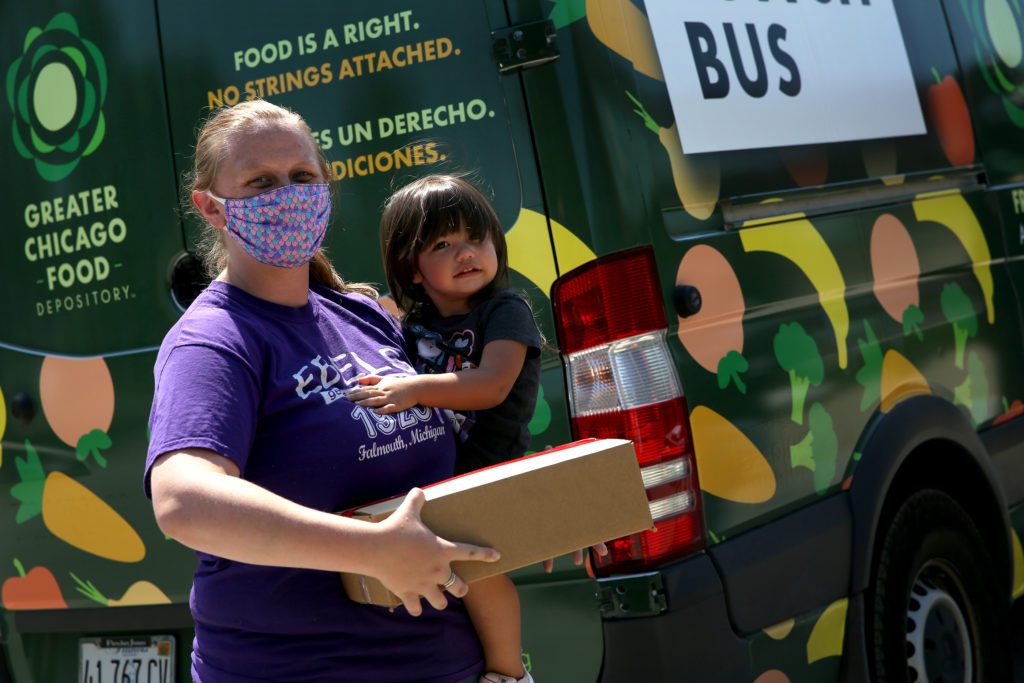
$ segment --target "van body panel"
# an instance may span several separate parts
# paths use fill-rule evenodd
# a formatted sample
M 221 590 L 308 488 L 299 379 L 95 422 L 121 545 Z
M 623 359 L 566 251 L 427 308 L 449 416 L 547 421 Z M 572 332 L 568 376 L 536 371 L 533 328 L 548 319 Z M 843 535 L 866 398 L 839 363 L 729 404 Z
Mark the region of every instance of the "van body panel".
M 666 612 L 654 617 L 604 620 L 605 646 L 600 683 L 626 683 L 639 680 L 661 683 L 680 679 L 750 681 L 752 668 L 748 644 L 735 634 L 727 616 L 721 580 L 709 556 L 702 553 L 660 569 L 669 606 Z M 701 647 L 687 646 L 700 641 Z
M 709 542 L 716 543 L 843 488 L 855 473 L 859 443 L 884 395 L 886 411 L 905 395 L 924 390 L 969 404 L 979 426 L 1000 415 L 999 398 L 1020 394 L 1018 303 L 1007 272 L 1001 222 L 986 196 L 969 187 L 931 196 L 929 177 L 958 165 L 973 168 L 981 159 L 951 158 L 927 105 L 933 67 L 958 79 L 957 58 L 942 15 L 914 2 L 895 7 L 930 134 L 887 140 L 676 156 L 666 153 L 666 133 L 674 124 L 664 82 L 636 68 L 640 46 L 653 38 L 626 5 L 611 3 L 560 28 L 559 45 L 567 55 L 552 68 L 525 72 L 523 78 L 534 117 L 549 125 L 536 126 L 541 173 L 554 221 L 567 226 L 599 256 L 638 244 L 653 245 L 667 309 L 672 311 L 671 292 L 676 283 L 698 287 L 705 306 L 699 314 L 670 323 L 670 338 L 690 410 Z M 905 196 L 851 211 L 838 201 L 828 209 L 828 188 L 909 187 Z M 949 286 L 950 308 L 969 299 L 964 315 L 974 359 L 956 357 L 953 326 L 944 313 L 941 294 Z M 736 209 L 770 200 L 779 209 L 762 221 L 732 222 Z M 569 173 L 568 160 L 583 158 L 612 169 L 610 174 Z M 620 19 L 629 36 L 615 40 L 601 20 Z M 821 215 L 788 217 L 812 197 Z M 968 365 L 978 377 L 973 395 L 965 384 Z M 888 147 L 890 167 L 878 162 L 880 144 Z M 716 187 L 704 187 L 694 178 L 721 177 Z M 803 352 L 819 360 L 795 369 Z M 749 478 L 734 477 L 730 465 L 743 466 Z M 690 191 L 709 199 L 687 206 Z M 815 447 L 811 431 L 822 432 Z
M 779 519 L 777 523 L 749 531 L 717 545 L 708 551 L 720 572 L 727 599 L 731 621 L 739 634 L 748 635 L 846 597 L 849 592 L 850 554 L 853 523 L 849 501 L 844 493 L 802 508 Z
M 544 577 L 516 575 L 520 600 L 522 607 L 524 656 L 535 671 L 545 671 L 555 680 L 597 680 L 600 673 L 603 637 L 600 611 L 592 608 L 595 602 L 593 581 L 578 571 L 572 571 L 571 564 L 563 560 L 557 564 L 555 573 Z
M 1019 421 L 1011 421 L 986 431 L 980 435 L 986 451 L 991 454 L 996 479 L 999 483 L 1010 507 L 1014 508 L 1024 500 L 1024 478 L 1014 465 L 1024 453 L 1024 425 Z
M 8 98 L 0 160 L 4 175 L 3 225 L 8 226 L 8 241 L 0 252 L 0 270 L 9 284 L 0 295 L 0 307 L 7 322 L 0 331 L 0 347 L 36 356 L 96 357 L 155 349 L 179 313 L 165 295 L 166 268 L 173 255 L 180 250 L 169 143 L 156 18 L 152 6 L 106 1 L 65 12 L 65 2 L 43 2 L 28 8 L 8 5 L 2 11 L 5 87 Z M 4 359 L 4 368 L 18 363 Z

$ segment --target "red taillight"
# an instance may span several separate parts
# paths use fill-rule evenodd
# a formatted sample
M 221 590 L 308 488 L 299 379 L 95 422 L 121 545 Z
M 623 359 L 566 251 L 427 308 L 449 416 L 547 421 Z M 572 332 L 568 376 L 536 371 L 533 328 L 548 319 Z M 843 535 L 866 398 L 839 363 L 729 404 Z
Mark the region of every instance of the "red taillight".
M 641 467 L 654 464 L 669 459 L 683 457 L 692 451 L 685 403 L 681 398 L 633 409 L 573 417 L 574 427 L 582 435 L 573 435 L 579 438 L 591 437 L 600 438 L 628 438 L 633 441 Z
M 657 280 L 653 254 L 647 249 L 634 249 L 608 256 L 580 267 L 558 280 L 554 285 L 552 299 L 556 309 L 560 347 L 563 353 L 570 353 L 638 334 L 667 327 L 660 287 Z
M 644 532 L 610 542 L 610 556 L 592 559 L 598 574 L 640 570 L 689 553 L 703 546 L 703 523 L 686 405 L 666 341 L 667 323 L 653 253 L 647 248 L 630 250 L 591 262 L 556 281 L 552 297 L 560 346 L 566 363 L 572 430 L 575 438 L 600 437 L 629 439 L 634 442 L 656 527 L 654 532 Z
M 698 518 L 693 515 L 681 515 L 659 522 L 655 532 L 646 532 L 618 539 L 608 544 L 609 554 L 603 557 L 592 554 L 592 564 L 596 575 L 605 575 L 614 572 L 642 571 L 659 562 L 675 559 L 701 547 L 703 538 Z

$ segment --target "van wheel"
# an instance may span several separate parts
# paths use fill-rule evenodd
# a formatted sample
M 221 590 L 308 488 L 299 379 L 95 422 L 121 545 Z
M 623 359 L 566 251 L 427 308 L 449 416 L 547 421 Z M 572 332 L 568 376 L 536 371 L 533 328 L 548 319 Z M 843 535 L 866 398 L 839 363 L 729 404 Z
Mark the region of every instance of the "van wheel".
M 870 625 L 872 643 L 874 680 L 887 683 L 1001 683 L 1010 679 L 1007 631 L 1009 599 L 976 527 L 963 508 L 950 496 L 935 490 L 922 490 L 909 497 L 898 510 L 885 537 L 873 574 Z

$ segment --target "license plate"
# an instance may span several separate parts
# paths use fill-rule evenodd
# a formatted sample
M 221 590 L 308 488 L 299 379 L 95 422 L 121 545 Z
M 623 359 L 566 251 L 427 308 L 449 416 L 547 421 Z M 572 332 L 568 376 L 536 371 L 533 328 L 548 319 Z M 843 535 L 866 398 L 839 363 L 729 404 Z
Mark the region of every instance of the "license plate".
M 81 639 L 79 643 L 79 671 L 78 682 L 83 683 L 175 683 L 175 642 L 173 636 L 125 636 L 121 637 L 104 637 Z

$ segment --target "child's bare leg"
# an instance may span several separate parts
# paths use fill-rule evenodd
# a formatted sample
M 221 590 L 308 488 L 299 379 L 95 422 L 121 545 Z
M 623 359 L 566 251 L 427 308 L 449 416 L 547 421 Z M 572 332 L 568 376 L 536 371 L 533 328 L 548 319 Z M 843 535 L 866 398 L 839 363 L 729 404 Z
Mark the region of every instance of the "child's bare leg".
M 483 647 L 486 671 L 522 678 L 526 673 L 522 662 L 520 605 L 516 589 L 512 581 L 504 574 L 473 582 L 464 600 L 469 615 Z

